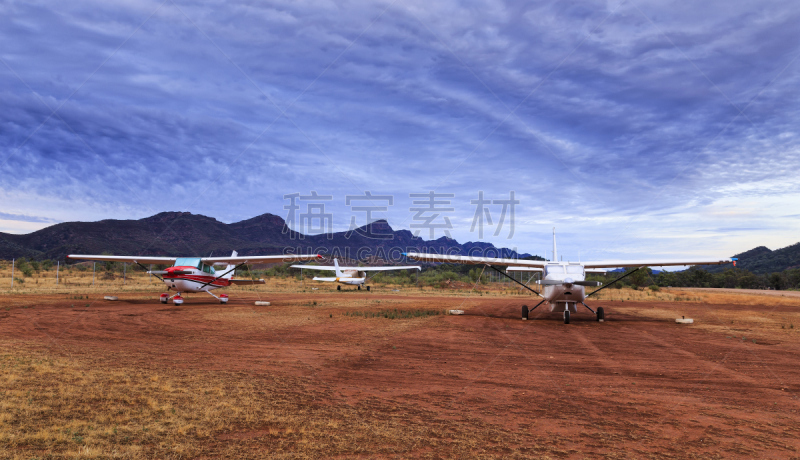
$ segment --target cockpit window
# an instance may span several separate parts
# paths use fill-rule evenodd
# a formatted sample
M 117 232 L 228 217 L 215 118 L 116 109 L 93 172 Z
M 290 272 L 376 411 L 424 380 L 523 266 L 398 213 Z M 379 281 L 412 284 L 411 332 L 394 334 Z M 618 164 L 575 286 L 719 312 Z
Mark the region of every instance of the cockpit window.
M 569 265 L 566 267 L 568 275 L 569 274 L 583 274 L 583 267 L 579 265 Z
M 211 274 L 215 274 L 215 271 L 213 267 L 208 265 L 203 264 L 202 269 L 203 272 Z
M 549 265 L 545 267 L 546 271 L 546 275 L 553 274 L 563 274 L 565 273 L 564 268 L 564 266 L 560 265 Z
M 188 266 L 200 269 L 201 263 L 201 258 L 177 258 L 174 266 Z

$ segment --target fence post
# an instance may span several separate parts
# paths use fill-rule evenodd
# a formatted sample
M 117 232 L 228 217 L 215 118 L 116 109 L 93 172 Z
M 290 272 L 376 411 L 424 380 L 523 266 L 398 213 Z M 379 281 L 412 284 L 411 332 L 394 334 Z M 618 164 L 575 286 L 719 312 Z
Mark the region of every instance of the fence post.
M 57 261 L 57 267 L 56 282 L 56 286 L 58 286 L 59 282 L 59 277 L 60 261 Z
M 126 262 L 123 262 L 124 266 L 123 271 L 123 284 L 125 284 L 126 280 Z
M 95 278 L 96 266 L 96 262 L 93 262 L 93 277 L 92 286 L 96 285 L 95 284 Z
M 12 277 L 11 284 L 11 289 L 13 289 L 14 283 L 15 264 L 15 260 L 16 259 L 12 258 L 12 274 L 11 279 Z

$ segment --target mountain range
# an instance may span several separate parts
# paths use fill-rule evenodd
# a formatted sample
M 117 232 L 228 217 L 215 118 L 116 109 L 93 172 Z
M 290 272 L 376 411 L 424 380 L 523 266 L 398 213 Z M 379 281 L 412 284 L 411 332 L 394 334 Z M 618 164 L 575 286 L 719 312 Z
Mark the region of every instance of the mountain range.
M 496 247 L 490 243 L 472 242 L 461 244 L 452 238 L 444 237 L 434 240 L 426 240 L 414 236 L 409 230 L 395 230 L 383 219 L 350 231 L 305 236 L 288 228 L 284 219 L 269 213 L 235 223 L 227 224 L 210 217 L 186 212 L 163 212 L 153 216 L 137 220 L 105 220 L 94 222 L 64 222 L 27 234 L 12 234 L 0 233 L 0 259 L 20 258 L 63 260 L 66 254 L 96 254 L 170 256 L 228 255 L 235 249 L 240 255 L 279 254 L 288 248 L 294 253 L 324 253 L 342 258 L 399 261 L 402 253 L 410 251 L 481 255 L 516 258 L 532 257 L 528 254 L 517 254 L 514 250 Z
M 793 269 L 800 268 L 800 242 L 796 244 L 776 250 L 771 250 L 764 246 L 760 246 L 736 255 L 734 257 L 738 258 L 737 267 L 758 274 L 764 274 L 776 272 L 781 272 L 788 269 Z M 727 266 L 710 266 L 705 269 L 710 272 L 720 272 L 725 270 Z
M 241 255 L 278 254 L 289 248 L 295 253 L 323 253 L 342 258 L 399 261 L 401 252 L 413 251 L 515 258 L 540 258 L 483 242 L 469 242 L 462 244 L 452 238 L 444 237 L 433 240 L 426 240 L 414 236 L 409 230 L 395 230 L 383 219 L 351 231 L 312 235 L 304 235 L 289 229 L 282 217 L 268 213 L 235 223 L 227 224 L 210 217 L 186 212 L 163 212 L 152 216 L 137 220 L 104 220 L 96 222 L 64 222 L 27 234 L 12 234 L 0 233 L 0 259 L 26 258 L 62 260 L 66 254 L 99 254 L 169 256 L 210 255 L 228 255 L 234 249 Z M 775 250 L 760 246 L 734 256 L 739 259 L 737 266 L 757 274 L 776 272 L 800 267 L 800 242 L 787 247 Z M 729 266 L 710 266 L 704 268 L 711 272 L 721 272 Z

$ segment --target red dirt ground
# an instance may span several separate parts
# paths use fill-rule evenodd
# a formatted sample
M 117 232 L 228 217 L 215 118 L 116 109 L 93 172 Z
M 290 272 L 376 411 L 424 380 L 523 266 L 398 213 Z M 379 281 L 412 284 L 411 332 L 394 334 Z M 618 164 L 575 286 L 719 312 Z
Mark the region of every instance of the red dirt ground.
M 800 336 L 795 331 L 767 329 L 746 318 L 797 313 L 800 306 L 713 305 L 653 302 L 594 302 L 606 308 L 607 321 L 599 324 L 588 311 L 573 315 L 572 325 L 563 325 L 560 315 L 536 310 L 529 321 L 519 320 L 520 298 L 457 298 L 345 292 L 269 295 L 270 307 L 253 307 L 253 299 L 234 299 L 225 307 L 198 295 L 190 297 L 183 306 L 161 305 L 155 299 L 84 303 L 57 296 L 3 297 L 0 312 L 0 336 L 34 348 L 46 348 L 55 355 L 102 356 L 104 362 L 129 366 L 238 371 L 257 377 L 266 373 L 302 377 L 330 394 L 342 395 L 339 404 L 360 405 L 377 398 L 401 413 L 413 406 L 442 419 L 473 419 L 519 434 L 520 447 L 535 442 L 557 446 L 563 458 L 800 458 Z M 344 313 L 462 307 L 466 315 L 404 319 L 366 318 Z M 683 326 L 647 313 L 667 310 L 696 319 L 695 325 Z M 220 437 L 218 442 L 237 442 L 234 434 Z

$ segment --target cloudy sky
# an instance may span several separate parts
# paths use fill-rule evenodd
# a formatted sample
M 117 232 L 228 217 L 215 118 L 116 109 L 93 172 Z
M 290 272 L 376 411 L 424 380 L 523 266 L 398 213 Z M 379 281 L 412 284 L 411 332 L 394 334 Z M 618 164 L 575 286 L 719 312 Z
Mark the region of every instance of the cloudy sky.
M 289 194 L 330 196 L 331 200 L 298 200 L 296 228 L 310 205 L 323 203 L 336 231 L 366 222 L 365 206 L 387 207 L 371 215 L 430 237 L 426 224 L 451 225 L 450 234 L 461 242 L 481 239 L 474 221 L 480 191 L 486 201 L 483 240 L 537 254 L 549 249 L 552 226 L 558 230 L 560 252 L 569 259 L 669 255 L 731 255 L 762 244 L 774 249 L 800 241 L 800 27 L 800 6 L 792 2 L 567 1 L 520 2 L 378 1 L 83 1 L 10 1 L 0 1 L 0 232 L 25 233 L 62 221 L 141 218 L 163 211 L 190 211 L 231 223 L 268 212 L 288 217 Z M 513 191 L 516 201 L 512 238 L 510 212 L 498 233 L 502 204 Z M 409 194 L 442 193 L 435 212 L 410 210 L 430 207 Z M 367 191 L 392 200 L 346 201 Z M 444 228 L 434 228 L 434 237 L 444 236 Z

